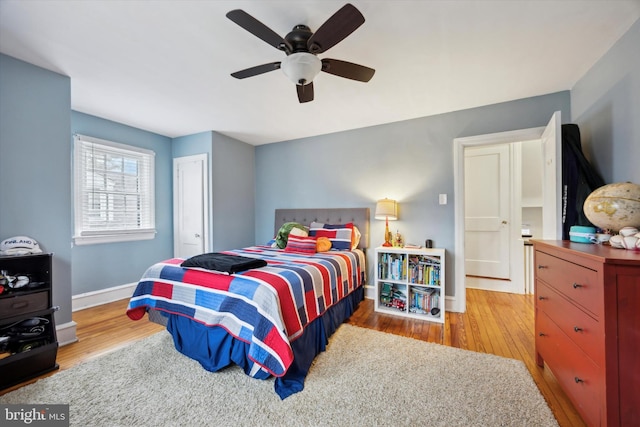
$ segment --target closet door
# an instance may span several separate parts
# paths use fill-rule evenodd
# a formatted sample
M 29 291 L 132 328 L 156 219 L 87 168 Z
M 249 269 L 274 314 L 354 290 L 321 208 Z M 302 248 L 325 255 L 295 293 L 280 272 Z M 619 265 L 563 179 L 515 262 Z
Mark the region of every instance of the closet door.
M 174 257 L 186 258 L 207 252 L 209 247 L 208 236 L 208 207 L 209 203 L 208 196 L 208 163 L 206 154 L 175 158 L 173 162 L 173 171 L 174 227 Z

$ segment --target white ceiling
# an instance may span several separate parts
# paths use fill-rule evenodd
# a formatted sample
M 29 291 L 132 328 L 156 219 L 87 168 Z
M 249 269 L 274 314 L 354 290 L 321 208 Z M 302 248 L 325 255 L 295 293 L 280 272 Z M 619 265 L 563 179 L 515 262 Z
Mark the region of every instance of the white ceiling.
M 241 8 L 283 37 L 297 24 L 306 24 L 314 31 L 347 1 L 303 0 L 238 1 L 118 0 L 0 0 L 0 52 L 71 77 L 71 109 L 172 137 L 213 130 L 256 145 L 388 123 L 570 89 L 640 16 L 640 0 L 426 1 L 351 1 L 367 19 L 359 29 L 320 57 L 340 59 L 372 67 L 377 72 L 368 84 L 321 73 L 314 81 L 315 101 L 299 105 L 294 86 L 279 70 L 242 80 L 234 79 L 228 74 L 248 67 L 281 60 L 285 55 L 224 17 L 229 10 Z

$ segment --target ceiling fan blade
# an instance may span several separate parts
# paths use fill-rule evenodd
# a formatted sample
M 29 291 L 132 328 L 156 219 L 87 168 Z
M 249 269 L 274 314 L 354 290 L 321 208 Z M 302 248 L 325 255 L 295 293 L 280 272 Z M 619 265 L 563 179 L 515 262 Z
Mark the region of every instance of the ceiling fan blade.
M 274 63 L 269 63 L 256 66 L 235 72 L 230 75 L 236 78 L 241 79 L 254 76 L 275 70 L 280 69 L 280 62 L 272 62 Z
M 307 45 L 311 53 L 318 54 L 328 50 L 344 39 L 365 22 L 364 16 L 352 5 L 347 3 L 324 23 L 308 40 Z
M 314 91 L 313 82 L 305 85 L 296 85 L 298 97 L 300 103 L 304 103 L 312 101 L 314 98 Z
M 375 70 L 371 68 L 353 63 L 339 60 L 325 58 L 327 59 L 322 59 L 322 71 L 341 77 L 364 82 L 368 82 L 373 77 Z
M 286 51 L 291 51 L 291 45 L 282 37 L 265 25 L 247 13 L 239 9 L 229 11 L 226 15 L 229 19 L 246 30 L 275 48 Z

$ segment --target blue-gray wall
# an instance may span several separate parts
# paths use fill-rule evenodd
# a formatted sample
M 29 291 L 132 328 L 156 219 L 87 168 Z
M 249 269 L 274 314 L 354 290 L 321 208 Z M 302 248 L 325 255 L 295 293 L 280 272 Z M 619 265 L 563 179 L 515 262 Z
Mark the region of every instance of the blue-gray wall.
M 579 81 L 571 91 L 572 119 L 580 128 L 585 151 L 607 183 L 631 181 L 640 185 L 640 19 L 631 28 Z
M 384 222 L 373 220 L 376 200 L 386 197 L 397 200 L 399 205 L 399 220 L 390 222 L 391 231 L 399 231 L 405 238 L 406 242 L 420 244 L 427 238 L 434 240 L 434 245 L 447 250 L 446 282 L 454 284 L 453 254 L 455 249 L 454 232 L 454 203 L 453 142 L 454 138 L 543 126 L 547 124 L 555 111 L 561 111 L 564 118 L 570 117 L 570 104 L 569 91 L 554 94 L 355 130 L 256 147 L 256 206 L 257 218 L 256 235 L 258 242 L 262 243 L 273 237 L 275 208 L 370 207 L 372 216 L 370 247 L 374 248 L 383 242 Z M 368 251 L 369 277 L 373 277 L 373 251 Z M 448 205 L 439 205 L 438 194 L 448 194 Z M 453 285 L 447 289 L 447 295 L 453 295 Z
M 254 172 L 255 154 L 255 147 L 216 132 L 210 131 L 173 139 L 173 158 L 207 153 L 209 168 L 210 215 L 209 219 L 210 239 L 210 249 L 214 251 L 250 246 L 255 243 L 255 176 Z
M 62 307 L 56 314 L 57 324 L 71 322 L 71 236 L 70 209 L 72 205 L 70 189 L 71 176 L 70 139 L 70 78 L 0 54 L 0 240 L 17 235 L 25 235 L 36 239 L 45 251 L 54 253 L 53 264 L 53 304 Z
M 151 240 L 73 246 L 72 252 L 72 294 L 75 295 L 130 283 L 137 282 L 147 268 L 153 263 L 169 258 L 173 255 L 172 188 L 172 155 L 170 138 L 90 115 L 73 111 L 71 115 L 71 134 L 81 134 L 147 149 L 155 151 L 155 216 L 157 235 Z M 72 151 L 72 141 L 63 148 L 68 156 Z M 68 208 L 67 218 L 73 219 L 72 203 Z M 68 186 L 67 191 L 71 191 L 72 186 Z
M 218 133 L 212 132 L 213 137 L 212 160 L 211 168 L 212 174 L 212 182 L 213 210 L 212 214 L 213 226 L 213 251 L 249 246 L 255 244 L 255 188 L 256 178 L 254 170 L 255 166 L 255 147 Z

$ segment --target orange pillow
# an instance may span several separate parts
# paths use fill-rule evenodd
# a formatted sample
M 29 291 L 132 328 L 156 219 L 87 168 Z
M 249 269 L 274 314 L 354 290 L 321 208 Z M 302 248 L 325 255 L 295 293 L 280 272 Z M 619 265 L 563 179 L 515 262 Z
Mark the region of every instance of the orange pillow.
M 361 233 L 355 224 L 353 227 L 351 243 L 351 250 L 355 250 L 358 246 L 360 242 L 361 237 Z
M 325 237 L 318 237 L 316 241 L 316 248 L 317 252 L 326 252 L 330 250 L 332 245 L 331 241 L 329 238 Z

